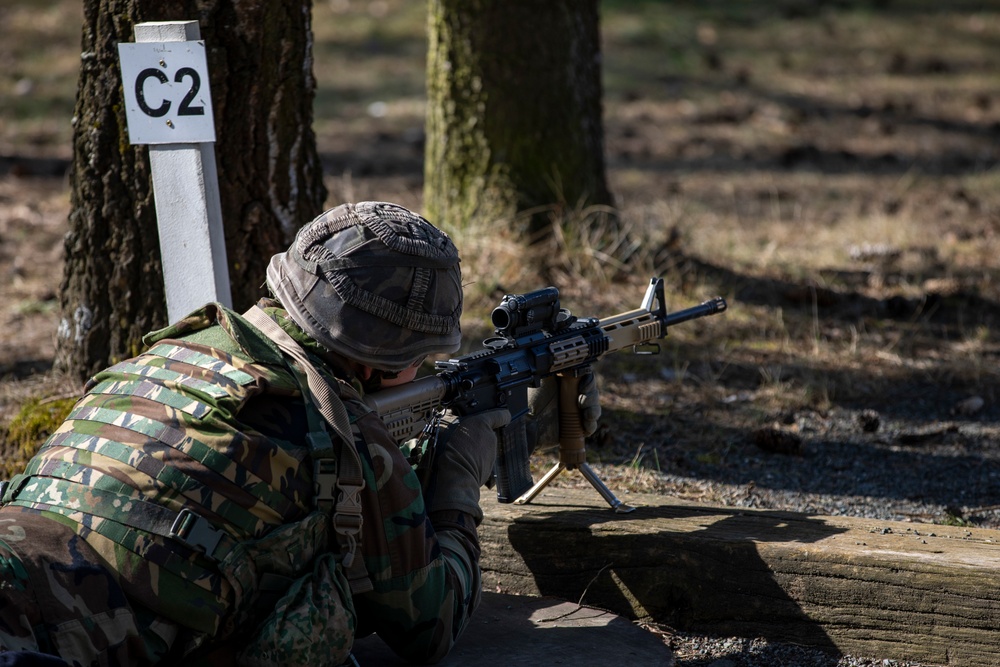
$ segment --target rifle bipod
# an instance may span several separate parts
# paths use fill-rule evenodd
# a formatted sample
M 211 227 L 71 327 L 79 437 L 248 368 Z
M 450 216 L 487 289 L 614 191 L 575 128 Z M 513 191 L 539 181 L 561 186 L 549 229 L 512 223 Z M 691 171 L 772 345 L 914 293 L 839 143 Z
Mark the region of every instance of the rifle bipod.
M 539 492 L 564 470 L 579 469 L 585 478 L 609 504 L 616 513 L 630 513 L 636 508 L 622 502 L 603 482 L 586 461 L 586 453 L 585 440 L 576 401 L 579 378 L 560 374 L 559 413 L 559 462 L 554 466 L 535 484 L 515 501 L 516 504 L 526 504 L 531 502 Z
M 610 505 L 615 512 L 620 513 L 631 512 L 636 508 L 624 503 L 615 496 L 586 462 L 573 465 L 566 464 L 562 460 L 550 469 L 534 486 L 515 501 L 516 504 L 527 504 L 547 485 L 564 470 L 578 468 L 584 476 Z M 560 459 L 563 453 L 561 448 Z

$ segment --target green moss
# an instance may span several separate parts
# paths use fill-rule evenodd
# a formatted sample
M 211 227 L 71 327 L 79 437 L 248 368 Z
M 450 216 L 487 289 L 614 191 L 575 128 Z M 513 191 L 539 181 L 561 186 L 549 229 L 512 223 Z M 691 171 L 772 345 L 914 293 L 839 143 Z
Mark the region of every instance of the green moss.
M 0 477 L 7 479 L 22 471 L 27 463 L 52 432 L 56 430 L 67 416 L 76 401 L 74 397 L 54 399 L 34 398 L 27 401 L 7 426 L 3 435 L 3 457 L 0 461 Z

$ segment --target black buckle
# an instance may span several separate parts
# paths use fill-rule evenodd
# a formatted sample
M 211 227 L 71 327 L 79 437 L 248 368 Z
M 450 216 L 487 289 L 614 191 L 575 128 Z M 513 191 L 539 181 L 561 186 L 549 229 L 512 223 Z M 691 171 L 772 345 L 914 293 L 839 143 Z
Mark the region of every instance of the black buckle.
M 338 476 L 337 463 L 336 459 L 323 458 L 325 459 L 315 459 L 313 463 L 314 483 L 314 500 L 316 503 L 327 502 L 331 503 L 335 501 L 337 497 L 337 488 Z

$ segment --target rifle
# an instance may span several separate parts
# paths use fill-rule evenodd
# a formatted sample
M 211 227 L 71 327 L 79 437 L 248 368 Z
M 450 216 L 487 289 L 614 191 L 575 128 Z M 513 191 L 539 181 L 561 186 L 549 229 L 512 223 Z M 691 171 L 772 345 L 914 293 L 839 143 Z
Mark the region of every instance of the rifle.
M 691 308 L 668 314 L 665 305 L 663 279 L 652 278 L 639 308 L 603 319 L 575 317 L 560 307 L 558 289 L 550 287 L 521 295 L 506 295 L 490 315 L 496 336 L 484 340 L 483 349 L 448 361 L 435 361 L 437 373 L 406 384 L 365 395 L 365 402 L 376 412 L 399 443 L 435 429 L 438 417 L 445 408 L 461 416 L 496 408 L 508 408 L 512 422 L 498 433 L 498 450 L 495 468 L 495 481 L 499 503 L 527 503 L 563 469 L 579 469 L 616 512 L 633 510 L 618 500 L 586 463 L 585 440 L 576 405 L 579 378 L 589 372 L 591 364 L 609 353 L 631 346 L 637 353 L 656 354 L 660 346 L 652 341 L 666 337 L 669 326 L 725 311 L 728 305 L 720 296 Z M 539 387 L 544 377 L 558 376 L 560 396 L 559 415 L 560 460 L 537 484 L 533 483 L 524 417 L 528 412 L 528 387 Z

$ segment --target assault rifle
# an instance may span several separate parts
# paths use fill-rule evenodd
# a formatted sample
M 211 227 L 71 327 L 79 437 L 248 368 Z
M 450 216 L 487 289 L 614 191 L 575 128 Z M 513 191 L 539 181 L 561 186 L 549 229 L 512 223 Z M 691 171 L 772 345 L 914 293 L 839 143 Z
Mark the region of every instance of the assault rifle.
M 665 337 L 669 326 L 727 310 L 725 299 L 718 297 L 691 308 L 668 314 L 665 305 L 663 279 L 653 277 L 639 308 L 603 319 L 575 317 L 560 307 L 558 289 L 550 287 L 522 295 L 506 295 L 490 315 L 496 336 L 484 340 L 483 349 L 452 360 L 435 362 L 437 374 L 367 395 L 364 401 L 379 414 L 396 441 L 403 442 L 432 429 L 443 407 L 461 416 L 496 408 L 508 408 L 512 422 L 498 433 L 498 451 L 495 469 L 495 481 L 499 503 L 527 503 L 564 469 L 578 469 L 618 513 L 633 510 L 618 500 L 587 464 L 584 437 L 576 405 L 579 378 L 590 371 L 591 364 L 611 352 L 630 347 L 638 353 L 654 354 L 660 350 L 654 341 Z M 533 483 L 524 417 L 528 411 L 528 387 L 538 387 L 545 377 L 557 375 L 560 383 L 559 427 L 560 461 L 537 484 Z

